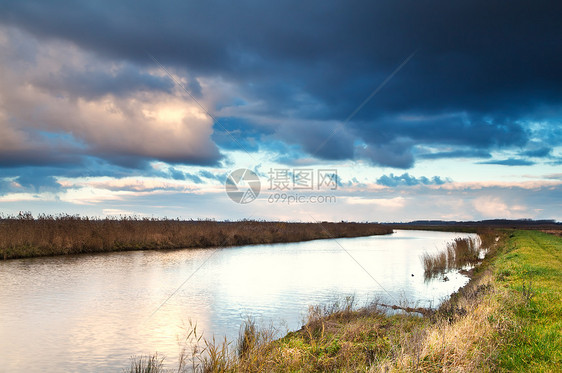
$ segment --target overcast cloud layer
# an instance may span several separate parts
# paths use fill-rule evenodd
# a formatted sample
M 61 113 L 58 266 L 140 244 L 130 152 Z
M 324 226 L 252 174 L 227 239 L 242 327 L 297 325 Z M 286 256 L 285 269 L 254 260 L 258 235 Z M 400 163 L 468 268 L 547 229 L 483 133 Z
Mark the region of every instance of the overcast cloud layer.
M 411 176 L 403 171 L 425 161 L 466 159 L 486 167 L 518 167 L 561 163 L 562 127 L 562 4 L 552 1 L 374 1 L 284 1 L 275 3 L 259 1 L 220 2 L 170 1 L 2 1 L 0 5 L 0 173 L 0 195 L 15 188 L 61 188 L 56 178 L 65 177 L 153 175 L 151 162 L 160 161 L 167 164 L 223 167 L 233 164 L 228 152 L 271 153 L 277 162 L 290 166 L 312 162 L 358 161 L 376 167 L 397 168 L 393 174 L 375 178 L 371 182 L 389 186 L 439 185 L 452 181 L 445 175 Z M 171 173 L 167 177 L 205 183 L 198 175 Z

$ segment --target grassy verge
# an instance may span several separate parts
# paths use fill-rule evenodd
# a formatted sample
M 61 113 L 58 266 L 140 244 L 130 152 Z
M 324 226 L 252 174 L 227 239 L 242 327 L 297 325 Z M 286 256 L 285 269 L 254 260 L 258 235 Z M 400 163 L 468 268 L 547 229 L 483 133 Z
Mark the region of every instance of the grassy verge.
M 474 272 L 470 283 L 437 309 L 422 316 L 412 313 L 389 315 L 376 304 L 359 309 L 354 308 L 352 299 L 327 307 L 312 307 L 308 320 L 301 330 L 293 332 L 278 340 L 273 340 L 267 330 L 260 330 L 250 322 L 244 327 L 236 347 L 232 349 L 225 343 L 204 342 L 182 358 L 186 364 L 176 371 L 182 371 L 188 366 L 196 371 L 209 372 L 322 372 L 326 371 L 377 372 L 412 371 L 432 372 L 531 371 L 543 372 L 561 371 L 562 360 L 562 238 L 536 231 L 513 231 L 501 234 L 500 242 L 492 245 L 487 258 Z M 483 242 L 494 242 L 497 232 L 483 236 Z
M 41 216 L 34 218 L 28 214 L 20 214 L 19 216 L 0 219 L 0 259 L 9 259 L 42 256 L 131 250 L 197 248 L 290 242 L 329 238 L 366 236 L 392 233 L 392 229 L 383 225 L 371 223 L 295 223 L 252 221 L 229 222 L 203 221 L 187 221 L 125 217 L 117 219 L 92 219 L 76 216 Z
M 495 274 L 497 286 L 501 287 L 507 294 L 503 308 L 504 316 L 511 320 L 512 327 L 506 335 L 498 356 L 498 366 L 511 371 L 562 371 L 562 238 L 536 231 L 517 231 L 512 234 L 505 250 L 495 263 Z

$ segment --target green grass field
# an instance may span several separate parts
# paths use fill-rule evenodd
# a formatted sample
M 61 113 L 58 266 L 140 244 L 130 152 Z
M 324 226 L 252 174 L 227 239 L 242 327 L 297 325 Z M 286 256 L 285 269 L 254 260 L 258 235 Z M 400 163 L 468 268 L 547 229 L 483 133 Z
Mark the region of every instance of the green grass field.
M 495 275 L 498 286 L 505 287 L 513 298 L 520 297 L 519 301 L 506 303 L 506 311 L 514 324 L 500 350 L 498 361 L 500 367 L 512 371 L 562 371 L 562 238 L 536 231 L 516 231 L 510 237 L 505 250 L 495 262 Z

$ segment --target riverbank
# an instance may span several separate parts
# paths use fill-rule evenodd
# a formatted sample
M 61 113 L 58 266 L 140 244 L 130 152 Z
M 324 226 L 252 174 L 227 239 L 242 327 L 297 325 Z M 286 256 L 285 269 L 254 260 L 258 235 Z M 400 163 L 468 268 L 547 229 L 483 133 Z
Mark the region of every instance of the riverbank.
M 57 216 L 42 216 L 35 218 L 28 214 L 21 214 L 16 217 L 0 219 L 0 259 L 9 259 L 74 254 L 153 249 L 174 249 L 220 247 L 244 245 L 295 242 L 329 238 L 355 237 L 388 234 L 393 232 L 392 228 L 380 224 L 370 223 L 296 223 L 253 221 L 223 222 L 204 220 L 183 221 L 177 220 L 124 217 L 117 219 L 93 219 L 85 217 L 63 215 Z
M 470 283 L 435 310 L 421 317 L 419 313 L 386 314 L 381 306 L 374 303 L 367 307 L 355 310 L 352 299 L 327 307 L 312 307 L 307 323 L 301 329 L 278 340 L 273 340 L 271 331 L 257 328 L 252 322 L 247 323 L 234 351 L 226 345 L 207 341 L 198 345 L 199 349 L 185 352 L 180 370 L 194 367 L 196 371 L 233 372 L 289 371 L 310 372 L 333 371 L 423 371 L 427 372 L 448 371 L 559 371 L 562 361 L 562 238 L 536 231 L 496 231 L 498 242 L 492 245 L 488 256 L 474 272 Z M 156 357 L 135 359 L 131 371 L 161 371 L 161 361 Z M 204 341 L 192 331 L 191 337 Z M 492 236 L 486 236 L 483 241 L 490 242 Z

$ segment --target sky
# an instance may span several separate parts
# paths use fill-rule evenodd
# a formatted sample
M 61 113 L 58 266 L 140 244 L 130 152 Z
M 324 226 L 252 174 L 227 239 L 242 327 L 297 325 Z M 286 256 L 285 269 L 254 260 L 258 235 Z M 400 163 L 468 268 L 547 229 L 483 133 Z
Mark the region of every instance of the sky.
M 562 4 L 552 1 L 404 1 L 212 1 L 3 0 L 0 4 L 0 211 L 4 216 L 26 211 L 36 214 L 75 214 L 98 217 L 128 215 L 190 219 L 257 219 L 303 221 L 369 221 L 392 222 L 426 219 L 471 220 L 502 218 L 561 219 L 562 193 Z M 255 193 L 243 202 L 230 199 L 224 184 Z M 237 169 L 249 169 L 240 180 L 228 176 Z M 254 185 L 245 176 L 254 174 L 259 181 L 259 195 Z

